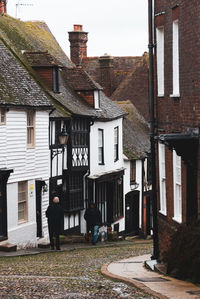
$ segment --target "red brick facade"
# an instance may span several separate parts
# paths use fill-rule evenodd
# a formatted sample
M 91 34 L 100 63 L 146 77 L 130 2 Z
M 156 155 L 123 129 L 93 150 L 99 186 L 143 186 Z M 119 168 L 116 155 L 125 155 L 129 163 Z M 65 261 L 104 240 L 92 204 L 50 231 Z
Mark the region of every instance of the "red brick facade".
M 194 213 L 194 218 L 200 219 L 200 153 L 199 138 L 200 116 L 200 32 L 200 0 L 189 1 L 185 0 L 155 0 L 155 27 L 164 26 L 164 97 L 156 97 L 155 108 L 157 131 L 157 135 L 164 135 L 165 143 L 166 183 L 167 213 L 166 217 L 158 213 L 159 233 L 159 240 L 161 256 L 169 244 L 170 235 L 176 228 L 179 224 L 173 220 L 174 213 L 173 182 L 173 171 L 172 148 L 176 150 L 178 155 L 181 155 L 182 160 L 181 165 L 182 197 L 182 223 L 190 222 L 192 210 Z M 173 21 L 178 19 L 179 33 L 179 69 L 180 97 L 173 97 L 173 37 Z M 176 136 L 171 134 L 176 134 L 177 139 L 169 144 L 166 139 Z M 158 190 L 158 206 L 160 197 Z M 195 134 L 195 141 L 191 141 Z M 195 150 L 198 146 L 197 154 L 195 154 Z M 189 139 L 183 139 L 189 136 Z M 158 185 L 159 179 L 156 180 Z M 157 174 L 159 173 L 157 166 Z M 195 216 L 195 208 L 197 216 Z M 159 184 L 157 189 L 159 190 Z
M 3 14 L 7 12 L 6 5 L 6 0 L 0 0 L 0 13 Z
M 52 90 L 53 88 L 53 68 L 49 67 L 45 68 L 34 68 L 34 69 L 40 77 L 48 87 L 48 88 Z

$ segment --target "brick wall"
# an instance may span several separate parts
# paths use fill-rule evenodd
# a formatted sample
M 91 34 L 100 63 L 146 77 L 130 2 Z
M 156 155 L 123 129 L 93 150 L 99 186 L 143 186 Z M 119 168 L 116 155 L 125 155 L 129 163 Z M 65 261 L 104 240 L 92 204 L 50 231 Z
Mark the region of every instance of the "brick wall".
M 200 38 L 200 0 L 195 0 L 191 1 L 185 0 L 155 0 L 155 14 L 159 16 L 159 14 L 164 12 L 164 23 L 164 46 L 165 50 L 164 55 L 164 97 L 157 97 L 155 102 L 156 116 L 156 121 L 158 134 L 164 134 L 180 132 L 186 132 L 187 129 L 192 130 L 200 128 Z M 167 216 L 163 216 L 158 213 L 159 231 L 159 239 L 161 254 L 165 251 L 169 243 L 170 236 L 178 224 L 172 219 L 173 215 L 173 179 L 172 152 L 166 148 L 166 168 L 167 212 Z M 173 18 L 178 16 L 179 20 L 179 63 L 180 85 L 180 97 L 175 98 L 171 97 L 173 91 L 172 80 L 172 24 Z M 182 160 L 182 221 L 186 223 L 186 207 L 187 195 L 186 182 L 187 180 L 186 165 Z M 198 214 L 200 220 L 200 147 L 199 145 L 197 162 L 198 168 L 197 186 L 198 206 Z M 156 22 L 159 26 L 161 19 Z M 158 194 L 158 202 L 159 200 L 159 192 Z M 194 154 L 191 151 L 191 156 Z M 174 7 L 178 4 L 177 8 Z M 157 173 L 158 175 L 158 166 Z
M 52 90 L 53 88 L 53 69 L 51 68 L 34 68 L 34 69 L 40 77 L 48 87 L 49 88 Z

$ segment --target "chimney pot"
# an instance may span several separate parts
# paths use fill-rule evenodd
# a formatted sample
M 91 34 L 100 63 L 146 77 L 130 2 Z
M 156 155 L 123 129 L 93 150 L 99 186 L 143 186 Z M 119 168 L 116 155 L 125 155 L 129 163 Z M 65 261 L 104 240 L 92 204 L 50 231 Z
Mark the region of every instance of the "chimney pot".
M 82 31 L 82 27 L 84 26 L 76 24 L 74 26 L 74 31 Z

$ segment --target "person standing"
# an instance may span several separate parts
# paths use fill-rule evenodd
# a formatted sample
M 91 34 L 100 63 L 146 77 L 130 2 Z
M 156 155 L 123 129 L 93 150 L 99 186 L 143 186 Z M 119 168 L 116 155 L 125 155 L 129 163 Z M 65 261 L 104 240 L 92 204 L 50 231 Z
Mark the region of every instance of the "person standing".
M 48 219 L 48 224 L 50 243 L 51 249 L 54 250 L 54 236 L 56 240 L 56 249 L 59 250 L 60 250 L 60 240 L 59 236 L 61 232 L 61 226 L 63 222 L 64 212 L 64 211 L 60 205 L 59 202 L 59 197 L 55 196 L 53 199 L 53 201 L 48 207 L 46 211 L 46 216 Z
M 96 245 L 98 238 L 98 234 L 99 226 L 101 225 L 102 221 L 101 214 L 99 210 L 94 203 L 90 203 L 88 208 L 87 208 L 85 213 L 84 216 L 85 221 L 86 220 L 87 225 L 87 229 L 88 233 L 90 230 L 92 234 L 92 244 L 95 245 Z

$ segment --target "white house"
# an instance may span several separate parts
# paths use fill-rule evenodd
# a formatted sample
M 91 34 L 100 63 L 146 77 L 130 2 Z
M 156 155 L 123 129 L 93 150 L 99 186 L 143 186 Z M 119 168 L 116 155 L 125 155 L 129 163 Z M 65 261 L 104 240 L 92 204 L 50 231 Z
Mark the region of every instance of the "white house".
M 49 142 L 48 138 L 49 122 L 49 113 L 52 109 L 52 105 L 45 94 L 28 73 L 20 64 L 16 58 L 1 41 L 0 46 L 0 116 L 0 177 L 1 181 L 0 186 L 0 244 L 7 242 L 15 244 L 20 247 L 29 246 L 35 246 L 37 242 L 37 238 L 47 233 L 47 223 L 44 217 L 44 212 L 48 204 L 48 192 L 42 192 L 42 186 L 48 185 L 49 173 Z M 38 218 L 36 216 L 36 205 L 37 209 Z

